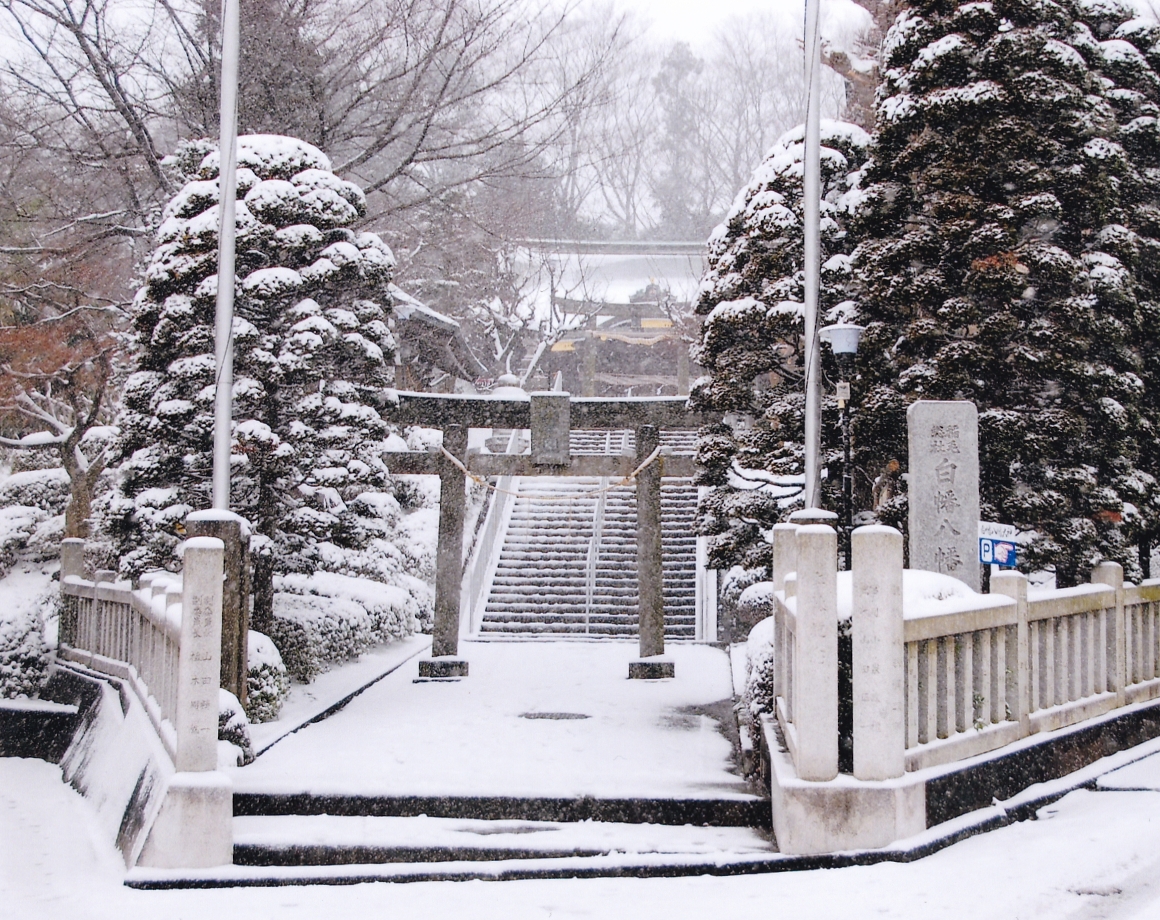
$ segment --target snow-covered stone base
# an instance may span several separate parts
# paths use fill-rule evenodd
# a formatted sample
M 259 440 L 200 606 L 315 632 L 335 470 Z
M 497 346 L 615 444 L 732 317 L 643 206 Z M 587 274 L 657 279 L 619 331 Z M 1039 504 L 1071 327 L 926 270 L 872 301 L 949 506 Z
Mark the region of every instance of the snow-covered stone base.
M 763 716 L 762 721 L 770 763 L 770 786 L 774 833 L 779 852 L 786 854 L 813 855 L 850 850 L 877 848 L 920 833 L 926 829 L 926 791 L 924 779 L 910 773 L 898 779 L 875 782 L 860 781 L 844 774 L 829 782 L 811 782 L 798 778 L 789 754 L 779 749 L 771 718 Z
M 208 771 L 199 774 L 178 773 L 139 698 L 127 685 L 71 668 L 61 669 L 83 700 L 81 726 L 61 761 L 64 779 L 93 804 L 105 837 L 119 849 L 128 868 L 138 864 L 160 868 L 201 868 L 226 864 L 232 861 L 232 784 L 223 773 Z
M 221 772 L 211 771 L 198 773 L 175 773 L 170 776 L 160 811 L 153 824 L 137 865 L 154 868 L 204 868 L 231 864 L 233 847 L 232 832 L 232 782 Z

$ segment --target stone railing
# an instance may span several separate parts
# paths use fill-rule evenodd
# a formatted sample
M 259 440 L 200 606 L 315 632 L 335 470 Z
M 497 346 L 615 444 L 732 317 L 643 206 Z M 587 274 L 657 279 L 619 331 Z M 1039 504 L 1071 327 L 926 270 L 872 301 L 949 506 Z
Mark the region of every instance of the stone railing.
M 1160 579 L 1124 586 L 1121 566 L 1106 562 L 1093 569 L 1091 585 L 1029 593 L 1025 576 L 1010 571 L 994 575 L 991 594 L 956 597 L 917 609 L 903 609 L 901 535 L 889 528 L 858 528 L 851 579 L 855 776 L 861 748 L 879 749 L 886 729 L 902 727 L 900 750 L 891 753 L 898 774 L 963 759 L 1000 748 L 1029 735 L 1073 725 L 1123 706 L 1160 697 Z M 836 536 L 826 525 L 780 525 L 775 531 L 775 557 L 784 560 L 774 575 L 781 585 L 774 604 L 776 717 L 800 778 L 830 779 L 837 774 L 837 640 Z
M 178 770 L 216 770 L 217 708 L 221 650 L 222 541 L 204 537 L 187 540 L 185 561 L 186 577 L 166 572 L 144 575 L 137 590 L 124 582 L 116 582 L 112 571 L 97 571 L 91 579 L 84 577 L 84 543 L 70 538 L 62 546 L 61 582 L 62 604 L 59 657 L 126 682 L 140 701 Z M 213 746 L 207 746 L 203 735 L 210 737 Z
M 486 600 L 486 594 L 496 569 L 502 547 L 502 535 L 512 508 L 514 476 L 498 476 L 495 489 L 486 503 L 483 523 L 479 527 L 465 569 L 461 603 L 460 626 L 461 634 L 466 637 L 478 632 Z M 523 430 L 515 429 L 510 434 L 505 454 L 517 454 L 522 448 Z
M 779 525 L 774 531 L 774 628 L 775 712 L 763 725 L 771 769 L 775 832 L 784 852 L 817 852 L 861 846 L 879 846 L 925 828 L 924 784 L 934 776 L 969 769 L 981 754 L 1051 742 L 1051 732 L 1094 720 L 1117 709 L 1160 698 L 1160 579 L 1125 586 L 1120 565 L 1104 562 L 1093 570 L 1090 585 L 1029 593 L 1026 576 L 1009 571 L 994 575 L 991 594 L 977 595 L 950 579 L 922 572 L 903 573 L 903 537 L 891 527 L 873 526 L 854 530 L 851 573 L 837 573 L 836 533 L 823 523 L 801 525 Z M 838 779 L 838 623 L 849 617 L 853 722 L 853 776 Z

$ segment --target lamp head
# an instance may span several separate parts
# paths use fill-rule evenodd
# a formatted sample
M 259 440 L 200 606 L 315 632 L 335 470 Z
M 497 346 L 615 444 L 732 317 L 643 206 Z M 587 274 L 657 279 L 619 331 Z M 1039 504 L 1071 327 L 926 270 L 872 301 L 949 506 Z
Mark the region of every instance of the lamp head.
M 819 332 L 821 340 L 830 344 L 835 356 L 856 356 L 860 339 L 865 327 L 851 323 L 837 323 L 822 328 Z

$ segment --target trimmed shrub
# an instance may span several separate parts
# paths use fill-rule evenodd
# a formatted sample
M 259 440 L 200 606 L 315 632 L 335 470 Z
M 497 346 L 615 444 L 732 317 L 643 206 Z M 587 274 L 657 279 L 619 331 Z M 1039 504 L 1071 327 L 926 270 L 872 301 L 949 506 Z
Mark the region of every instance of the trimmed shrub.
M 348 576 L 317 572 L 312 575 L 286 575 L 275 579 L 274 613 L 271 636 L 291 677 L 306 684 L 332 664 L 355 657 L 373 646 L 412 634 L 416 631 L 423 607 L 408 590 Z
M 45 683 L 51 653 L 44 639 L 44 620 L 40 603 L 25 607 L 17 606 L 0 608 L 0 697 L 8 698 L 35 695 Z
M 277 719 L 290 688 L 290 679 L 278 649 L 269 637 L 261 633 L 250 631 L 248 635 L 248 697 L 246 710 L 250 723 L 263 723 Z
M 218 739 L 232 745 L 241 752 L 241 766 L 250 763 L 254 760 L 253 747 L 248 728 L 248 722 L 244 709 L 236 696 L 223 688 L 219 688 L 219 706 Z

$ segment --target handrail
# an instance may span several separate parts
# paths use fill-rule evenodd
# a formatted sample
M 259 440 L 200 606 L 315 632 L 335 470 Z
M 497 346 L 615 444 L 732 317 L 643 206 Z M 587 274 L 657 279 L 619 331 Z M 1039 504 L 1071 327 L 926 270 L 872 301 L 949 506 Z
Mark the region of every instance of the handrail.
M 141 588 L 133 589 L 128 584 L 111 582 L 112 572 L 98 572 L 92 581 L 76 574 L 66 574 L 60 579 L 63 605 L 59 655 L 64 659 L 126 681 L 138 697 L 171 757 L 176 757 L 177 741 L 175 727 L 178 697 L 177 684 L 182 625 L 181 576 L 168 573 L 150 573 L 141 579 Z
M 492 497 L 483 524 L 479 529 L 465 573 L 466 589 L 463 594 L 460 622 L 461 634 L 465 636 L 478 632 L 482 609 L 486 602 L 486 595 L 497 565 L 507 524 L 514 499 L 515 483 L 518 477 L 504 476 L 497 480 L 497 489 L 489 490 Z M 509 437 L 504 453 L 513 454 L 518 452 L 522 431 L 514 428 Z

